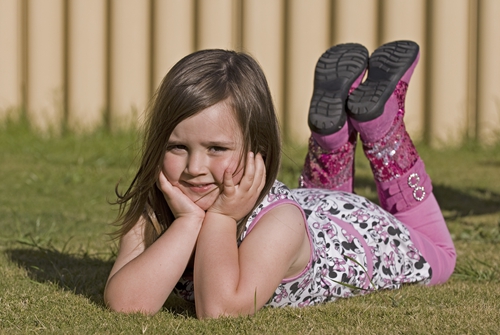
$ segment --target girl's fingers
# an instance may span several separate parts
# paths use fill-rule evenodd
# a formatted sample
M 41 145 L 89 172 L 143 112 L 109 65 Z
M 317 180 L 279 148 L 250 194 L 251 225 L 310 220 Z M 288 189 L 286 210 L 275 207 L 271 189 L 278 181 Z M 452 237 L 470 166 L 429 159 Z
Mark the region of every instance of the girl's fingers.
M 242 179 L 240 183 L 240 185 L 244 185 L 247 189 L 251 188 L 255 179 L 255 156 L 253 152 L 249 152 L 247 156 L 244 174 Z
M 236 186 L 233 179 L 234 168 L 227 168 L 223 176 L 223 190 L 217 200 L 209 210 L 223 214 L 232 217 L 237 221 L 244 217 L 251 209 L 254 205 L 260 193 L 265 185 L 265 165 L 261 154 L 256 155 L 249 151 L 246 158 L 243 176 Z
M 233 170 L 229 168 L 225 170 L 223 178 L 223 186 L 224 184 L 223 193 L 225 193 L 227 195 L 231 195 L 233 194 L 235 190 L 235 186 L 233 180 Z
M 244 175 L 240 185 L 244 186 L 248 190 L 256 190 L 261 191 L 265 185 L 266 179 L 265 181 L 266 176 L 265 165 L 261 154 L 259 153 L 256 155 L 250 152 L 247 158 Z
M 157 184 L 162 192 L 165 199 L 175 218 L 178 218 L 182 216 L 195 216 L 199 218 L 204 216 L 204 212 L 178 188 L 171 183 L 166 177 L 161 170 L 158 176 Z
M 167 196 L 169 196 L 172 186 L 164 174 L 163 171 L 160 171 L 157 184 L 161 191 Z

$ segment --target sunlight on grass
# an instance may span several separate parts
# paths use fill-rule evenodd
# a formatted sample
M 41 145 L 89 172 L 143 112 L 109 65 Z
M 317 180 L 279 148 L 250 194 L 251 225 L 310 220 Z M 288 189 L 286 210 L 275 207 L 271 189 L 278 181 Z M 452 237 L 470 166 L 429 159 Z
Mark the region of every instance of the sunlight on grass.
M 122 179 L 124 188 L 132 177 L 139 145 L 137 133 L 131 132 L 112 134 L 102 131 L 86 135 L 67 134 L 61 137 L 37 137 L 21 122 L 7 124 L 0 127 L 0 264 L 0 333 L 51 333 L 214 334 L 334 334 L 390 334 L 413 333 L 424 334 L 497 333 L 500 314 L 500 253 L 498 247 L 500 234 L 500 146 L 486 148 L 470 145 L 463 148 L 437 151 L 421 145 L 419 149 L 434 184 L 434 192 L 441 206 L 457 248 L 458 257 L 456 271 L 448 283 L 437 287 L 405 286 L 401 290 L 379 292 L 310 308 L 296 309 L 289 308 L 279 309 L 265 308 L 253 317 L 227 318 L 203 321 L 195 319 L 193 306 L 174 297 L 168 300 L 163 311 L 152 317 L 112 313 L 105 308 L 102 297 L 105 282 L 116 253 L 116 243 L 108 236 L 115 228 L 111 226 L 118 209 L 108 204 L 114 199 L 114 187 Z M 292 187 L 296 186 L 307 147 L 287 144 L 282 151 L 284 155 L 280 179 Z M 370 169 L 359 146 L 356 155 L 356 192 L 375 201 L 377 196 Z

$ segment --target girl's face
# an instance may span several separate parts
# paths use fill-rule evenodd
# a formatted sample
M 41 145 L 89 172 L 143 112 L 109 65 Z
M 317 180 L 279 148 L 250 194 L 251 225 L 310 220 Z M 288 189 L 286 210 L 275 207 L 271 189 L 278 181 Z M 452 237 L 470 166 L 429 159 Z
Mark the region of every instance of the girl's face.
M 163 161 L 163 172 L 170 183 L 178 188 L 190 199 L 198 205 L 201 209 L 206 210 L 211 206 L 220 194 L 224 171 L 229 168 L 234 169 L 233 180 L 236 186 L 242 178 L 244 164 L 240 160 L 242 156 L 243 138 L 232 109 L 227 102 L 222 101 L 179 123 L 174 129 L 169 139 Z

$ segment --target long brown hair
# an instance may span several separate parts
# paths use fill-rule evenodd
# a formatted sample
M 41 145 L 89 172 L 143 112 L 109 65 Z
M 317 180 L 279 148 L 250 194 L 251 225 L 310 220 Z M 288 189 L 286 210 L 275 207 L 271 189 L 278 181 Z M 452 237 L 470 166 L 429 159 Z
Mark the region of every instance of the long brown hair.
M 182 121 L 219 102 L 226 100 L 230 103 L 243 134 L 244 152 L 262 153 L 266 169 L 266 184 L 255 205 L 259 204 L 271 188 L 277 176 L 280 164 L 281 142 L 278 122 L 267 81 L 260 67 L 254 59 L 245 53 L 215 49 L 194 52 L 180 60 L 166 75 L 156 93 L 153 102 L 146 115 L 142 153 L 139 168 L 128 189 L 122 194 L 116 189 L 119 216 L 116 222 L 121 225 L 115 236 L 120 237 L 129 232 L 142 216 L 146 221 L 144 241 L 146 247 L 150 246 L 170 225 L 174 219 L 173 215 L 164 198 L 163 194 L 156 184 L 168 140 L 175 127 Z M 237 238 L 241 235 L 250 213 L 238 223 Z

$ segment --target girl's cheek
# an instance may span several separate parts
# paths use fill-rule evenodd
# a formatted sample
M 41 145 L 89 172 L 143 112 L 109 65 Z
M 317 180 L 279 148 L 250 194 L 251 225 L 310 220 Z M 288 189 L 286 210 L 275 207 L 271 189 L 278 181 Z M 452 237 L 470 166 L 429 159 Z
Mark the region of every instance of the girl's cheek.
M 243 176 L 244 172 L 243 166 L 240 165 L 235 172 L 235 174 L 233 174 L 233 182 L 235 185 L 239 184 Z
M 238 155 L 233 156 L 232 167 L 234 172 L 233 173 L 233 181 L 235 185 L 239 184 L 244 174 L 245 162 L 244 158 L 240 160 L 241 157 L 239 153 Z
M 178 159 L 179 158 L 174 155 L 172 155 L 167 153 L 164 157 L 162 166 L 161 168 L 167 180 L 173 184 L 177 182 L 183 170 L 183 162 Z
M 239 156 L 235 156 L 228 159 L 223 163 L 222 164 L 222 161 L 220 166 L 224 166 L 223 170 L 220 171 L 220 180 L 222 183 L 223 179 L 224 173 L 227 169 L 229 169 L 233 170 L 233 183 L 236 185 L 240 182 L 244 173 L 244 163 L 242 162 L 239 163 Z

